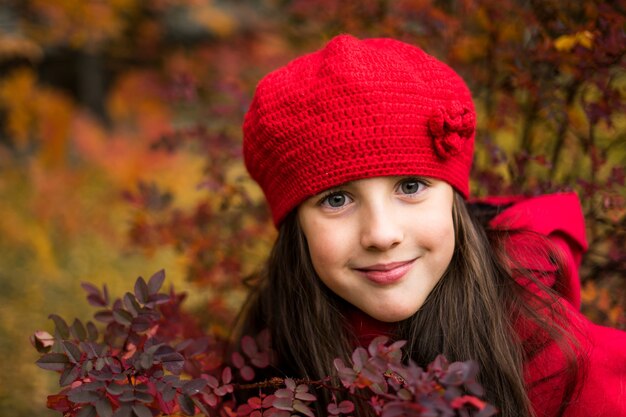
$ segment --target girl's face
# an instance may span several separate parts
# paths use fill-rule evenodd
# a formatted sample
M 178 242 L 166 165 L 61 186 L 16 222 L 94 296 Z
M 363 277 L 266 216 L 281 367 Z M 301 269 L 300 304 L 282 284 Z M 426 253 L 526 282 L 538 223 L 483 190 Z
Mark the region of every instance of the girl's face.
M 347 183 L 306 200 L 298 209 L 298 220 L 306 237 L 314 269 L 326 286 L 342 298 L 374 318 L 386 322 L 395 322 L 408 318 L 420 309 L 429 294 L 441 278 L 452 259 L 455 243 L 452 214 L 453 188 L 445 182 L 422 177 L 376 177 Z

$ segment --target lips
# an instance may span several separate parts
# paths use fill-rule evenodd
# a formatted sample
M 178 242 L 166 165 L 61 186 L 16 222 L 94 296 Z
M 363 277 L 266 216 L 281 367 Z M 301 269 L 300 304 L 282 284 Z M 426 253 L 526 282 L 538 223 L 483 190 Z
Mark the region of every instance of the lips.
M 413 260 L 383 264 L 376 264 L 361 268 L 355 268 L 355 270 L 364 276 L 369 280 L 377 284 L 386 285 L 393 283 L 401 279 L 412 267 L 415 259 L 411 259 Z

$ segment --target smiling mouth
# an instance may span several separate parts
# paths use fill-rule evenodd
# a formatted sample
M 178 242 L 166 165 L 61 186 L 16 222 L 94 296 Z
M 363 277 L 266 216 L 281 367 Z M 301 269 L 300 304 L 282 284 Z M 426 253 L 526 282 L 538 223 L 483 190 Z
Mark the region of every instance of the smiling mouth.
M 411 268 L 416 259 L 411 259 L 413 260 L 383 264 L 377 264 L 362 268 L 355 268 L 354 270 L 358 272 L 372 282 L 383 285 L 390 284 L 399 281 Z

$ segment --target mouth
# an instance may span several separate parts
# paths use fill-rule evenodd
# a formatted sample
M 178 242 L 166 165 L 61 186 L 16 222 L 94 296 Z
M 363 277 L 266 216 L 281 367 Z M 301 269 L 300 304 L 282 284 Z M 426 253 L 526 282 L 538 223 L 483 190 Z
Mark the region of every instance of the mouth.
M 386 285 L 399 281 L 411 268 L 417 258 L 405 261 L 382 264 L 376 264 L 361 268 L 355 268 L 353 269 L 369 280 L 377 284 Z

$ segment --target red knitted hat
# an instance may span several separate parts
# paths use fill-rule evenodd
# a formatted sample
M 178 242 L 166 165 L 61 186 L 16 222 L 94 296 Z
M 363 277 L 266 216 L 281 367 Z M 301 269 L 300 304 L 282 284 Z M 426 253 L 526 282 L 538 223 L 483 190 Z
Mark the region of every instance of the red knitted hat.
M 446 181 L 467 198 L 475 129 L 475 112 L 470 92 L 463 81 L 451 68 L 414 46 L 392 39 L 374 39 L 360 40 L 349 35 L 341 35 L 332 39 L 323 49 L 296 59 L 287 65 L 269 74 L 260 81 L 243 125 L 244 139 L 243 148 L 246 167 L 265 193 L 276 225 L 304 200 L 327 189 L 352 180 L 378 176 L 413 175 L 437 178 Z

